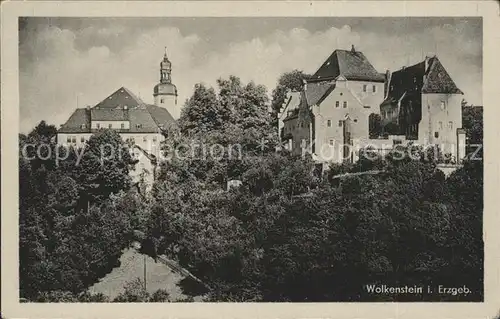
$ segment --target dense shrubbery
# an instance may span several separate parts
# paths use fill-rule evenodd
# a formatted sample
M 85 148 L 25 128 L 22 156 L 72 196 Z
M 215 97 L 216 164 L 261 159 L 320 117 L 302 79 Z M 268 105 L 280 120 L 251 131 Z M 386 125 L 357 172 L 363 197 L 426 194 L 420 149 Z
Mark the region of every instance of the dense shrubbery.
M 132 161 L 125 149 L 121 158 L 115 158 L 100 164 L 98 154 L 100 146 L 104 144 L 112 145 L 117 149 L 125 147 L 117 134 L 111 131 L 105 131 L 92 137 L 81 161 L 81 165 L 76 165 L 76 157 L 72 156 L 56 165 L 55 154 L 43 161 L 36 158 L 31 160 L 21 154 L 19 159 L 20 203 L 20 290 L 22 298 L 34 299 L 42 293 L 49 293 L 53 291 L 66 291 L 73 294 L 82 292 L 117 265 L 121 251 L 130 241 L 132 230 L 145 221 L 136 220 L 138 213 L 133 204 L 138 201 L 138 196 L 129 189 L 130 184 L 129 169 Z M 52 150 L 56 149 L 53 139 L 56 130 L 43 122 L 28 135 L 20 137 L 20 151 L 28 144 L 32 145 L 27 150 L 32 150 L 42 143 L 48 144 Z M 65 298 L 64 293 L 60 293 L 60 298 Z
M 165 167 L 155 186 L 155 200 L 149 225 L 150 234 L 159 239 L 159 251 L 175 258 L 209 286 L 212 300 L 240 301 L 417 300 L 482 300 L 483 248 L 482 235 L 482 162 L 469 162 L 447 179 L 435 166 L 442 159 L 431 150 L 399 147 L 384 158 L 374 156 L 369 160 L 363 157 L 356 164 L 331 166 L 330 173 L 322 181 L 316 178 L 312 161 L 287 154 L 270 152 L 258 154 L 245 147 L 242 160 L 217 162 L 211 158 L 174 162 Z M 377 283 L 391 285 L 411 285 L 465 284 L 475 292 L 469 296 L 405 295 L 379 297 L 367 294 L 364 285 Z M 240 141 L 240 135 L 226 134 L 223 127 L 214 127 L 201 132 L 191 131 L 191 137 L 208 141 L 223 134 L 227 143 Z M 221 177 L 232 174 L 243 181 L 242 187 L 225 192 Z M 206 111 L 191 102 L 181 120 L 181 130 L 192 114 L 203 117 Z M 221 114 L 231 114 L 231 104 L 221 105 L 218 101 L 225 100 L 212 91 L 212 103 Z M 364 175 L 332 180 L 334 174 L 380 170 L 379 175 Z M 236 130 L 241 128 L 240 123 L 227 121 Z M 261 126 L 262 135 L 268 126 Z M 190 131 L 196 127 L 190 123 Z

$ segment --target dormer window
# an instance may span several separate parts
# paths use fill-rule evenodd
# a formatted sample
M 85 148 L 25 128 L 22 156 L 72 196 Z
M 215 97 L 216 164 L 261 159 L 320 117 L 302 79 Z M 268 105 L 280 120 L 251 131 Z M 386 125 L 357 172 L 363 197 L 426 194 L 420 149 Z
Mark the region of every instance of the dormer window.
M 80 127 L 81 129 L 85 129 L 86 128 L 86 124 L 81 124 Z
M 136 128 L 142 128 L 142 124 L 136 124 Z

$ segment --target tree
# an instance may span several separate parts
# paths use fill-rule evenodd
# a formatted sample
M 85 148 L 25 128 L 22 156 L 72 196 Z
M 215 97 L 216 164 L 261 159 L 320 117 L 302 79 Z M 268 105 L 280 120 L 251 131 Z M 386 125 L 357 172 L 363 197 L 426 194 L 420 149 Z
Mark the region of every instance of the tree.
M 278 80 L 277 86 L 272 93 L 271 111 L 272 121 L 273 125 L 276 125 L 277 116 L 285 100 L 286 95 L 288 91 L 301 91 L 303 87 L 303 80 L 311 79 L 311 75 L 306 74 L 302 71 L 298 70 L 291 70 L 293 71 L 283 73 Z
M 118 261 L 121 250 L 129 244 L 133 227 L 137 227 L 141 220 L 131 209 L 143 210 L 147 219 L 147 204 L 138 204 L 134 195 L 123 193 L 129 186 L 128 170 L 134 164 L 119 136 L 113 132 L 102 132 L 91 138 L 81 163 L 77 163 L 75 155 L 56 165 L 54 155 L 45 161 L 23 154 L 22 149 L 28 143 L 35 145 L 49 143 L 50 147 L 56 147 L 52 139 L 54 130 L 42 122 L 33 132 L 20 138 L 19 170 L 20 202 L 20 232 L 19 245 L 20 267 L 20 293 L 23 298 L 34 300 L 44 293 L 50 294 L 54 291 L 53 299 L 73 298 L 115 266 Z M 70 298 L 67 292 L 74 294 Z
M 467 106 L 463 106 L 462 121 L 462 125 L 466 132 L 467 143 L 468 145 L 466 152 L 468 154 L 475 151 L 478 146 L 483 144 L 483 112 L 482 107 Z M 482 158 L 482 149 L 480 153 L 476 158 Z
M 79 186 L 81 204 L 80 208 L 86 208 L 88 204 L 108 198 L 110 194 L 115 194 L 123 190 L 129 190 L 131 183 L 130 170 L 134 169 L 137 160 L 133 159 L 127 146 L 116 131 L 110 130 L 103 130 L 91 136 L 84 150 L 83 155 L 79 163 L 75 162 L 71 173 L 72 177 L 76 180 Z
M 208 88 L 201 84 L 195 84 L 194 93 L 186 103 L 182 111 L 179 121 L 180 130 L 182 134 L 189 136 L 199 133 L 221 128 L 229 117 L 228 110 L 220 108 L 214 88 Z
M 375 139 L 379 137 L 381 135 L 382 131 L 381 117 L 379 114 L 373 113 L 369 115 L 369 135 L 371 139 Z

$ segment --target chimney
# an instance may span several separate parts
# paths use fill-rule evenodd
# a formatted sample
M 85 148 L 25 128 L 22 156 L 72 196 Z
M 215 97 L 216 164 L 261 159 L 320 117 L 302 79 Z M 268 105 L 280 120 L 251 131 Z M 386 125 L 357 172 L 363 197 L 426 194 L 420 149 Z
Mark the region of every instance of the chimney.
M 352 44 L 351 52 L 354 53 L 356 52 L 354 45 Z
M 303 87 L 304 91 L 307 91 L 307 82 L 304 78 L 302 81 L 303 81 Z

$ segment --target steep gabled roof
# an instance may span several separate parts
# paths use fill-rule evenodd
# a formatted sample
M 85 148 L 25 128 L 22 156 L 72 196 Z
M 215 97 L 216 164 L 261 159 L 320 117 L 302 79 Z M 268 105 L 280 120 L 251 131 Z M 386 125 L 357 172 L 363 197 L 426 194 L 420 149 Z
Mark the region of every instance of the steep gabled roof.
M 131 92 L 131 91 L 124 87 L 121 87 L 113 93 L 96 105 L 94 108 L 103 109 L 109 108 L 113 109 L 118 108 L 122 108 L 126 105 L 129 108 L 135 108 L 145 103 Z
M 409 67 L 405 67 L 400 70 L 393 72 L 390 79 L 388 95 L 384 103 L 399 101 L 404 94 L 411 95 L 423 93 L 435 93 L 458 94 L 463 94 L 453 81 L 437 57 L 430 57 L 423 61 Z
M 127 121 L 128 119 L 128 110 L 118 109 L 113 109 L 109 108 L 99 109 L 94 108 L 90 110 L 91 114 L 91 119 L 94 121 Z
M 159 128 L 151 115 L 146 108 L 141 109 L 134 109 L 129 111 L 130 132 L 145 133 L 149 133 L 160 132 Z
M 307 83 L 306 85 L 305 96 L 307 104 L 310 106 L 318 104 L 335 88 L 335 84 L 328 82 L 321 82 L 317 83 Z
M 353 50 L 335 50 L 328 58 L 312 77 L 312 80 L 318 80 L 333 79 L 340 75 L 344 76 L 348 80 L 372 81 L 379 82 L 384 82 L 384 75 L 378 72 L 368 60 L 362 52 Z
M 61 127 L 57 132 L 64 133 L 90 133 L 90 113 L 87 109 L 83 108 L 77 108 L 72 114 L 66 122 Z
M 59 130 L 60 133 L 91 133 L 95 131 L 91 126 L 91 121 L 129 121 L 129 128 L 115 128 L 117 131 L 127 133 L 158 133 L 162 130 L 176 125 L 175 121 L 167 109 L 153 105 L 146 104 L 127 89 L 122 87 L 92 108 L 86 109 L 78 109 L 72 114 L 68 120 Z
M 167 128 L 171 126 L 176 124 L 175 120 L 174 119 L 168 111 L 167 109 L 153 105 L 148 104 L 146 107 L 147 111 L 149 112 L 156 124 L 160 127 Z
M 426 78 L 422 89 L 422 93 L 437 93 L 460 94 L 464 94 L 456 85 L 444 67 L 436 56 L 429 59 L 429 70 L 426 72 L 428 73 Z

